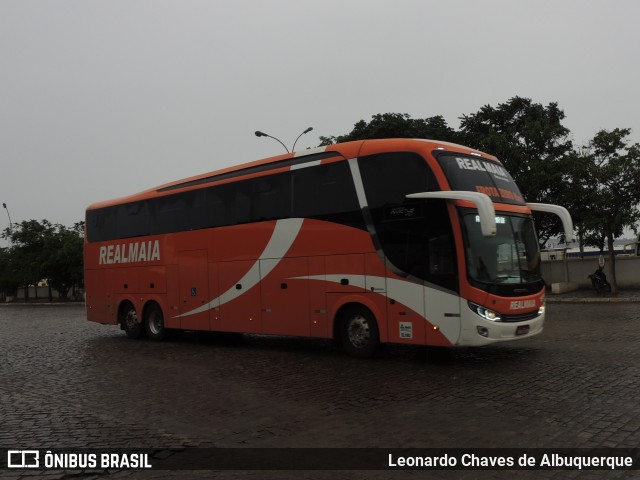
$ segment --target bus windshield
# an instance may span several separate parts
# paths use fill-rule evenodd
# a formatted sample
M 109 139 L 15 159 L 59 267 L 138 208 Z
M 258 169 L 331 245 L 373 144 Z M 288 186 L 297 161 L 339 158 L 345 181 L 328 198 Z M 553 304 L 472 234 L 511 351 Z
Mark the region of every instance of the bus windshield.
M 530 217 L 500 214 L 496 216 L 497 233 L 495 237 L 486 237 L 482 235 L 479 216 L 475 213 L 463 215 L 463 222 L 465 234 L 467 269 L 468 274 L 471 279 L 481 283 L 500 284 L 527 284 L 540 282 L 540 257 L 538 243 L 534 228 L 533 221 Z

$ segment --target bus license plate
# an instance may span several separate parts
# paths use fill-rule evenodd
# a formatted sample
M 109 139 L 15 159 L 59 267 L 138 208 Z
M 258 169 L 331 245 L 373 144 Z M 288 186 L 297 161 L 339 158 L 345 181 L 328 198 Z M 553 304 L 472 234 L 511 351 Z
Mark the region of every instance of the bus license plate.
M 516 334 L 516 336 L 527 335 L 525 334 L 529 333 L 530 327 L 529 325 L 525 325 L 517 327 Z

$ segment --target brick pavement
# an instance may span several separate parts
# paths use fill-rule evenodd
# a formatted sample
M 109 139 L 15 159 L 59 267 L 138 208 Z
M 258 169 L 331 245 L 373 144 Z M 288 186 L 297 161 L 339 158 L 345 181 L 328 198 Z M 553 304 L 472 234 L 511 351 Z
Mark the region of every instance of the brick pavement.
M 362 361 L 349 358 L 324 341 L 251 336 L 239 342 L 222 341 L 212 335 L 185 335 L 182 339 L 161 343 L 128 340 L 117 328 L 86 323 L 82 306 L 1 306 L 0 311 L 0 448 L 89 448 L 252 447 L 396 447 L 509 448 L 638 447 L 640 443 L 640 406 L 636 398 L 640 385 L 639 356 L 640 311 L 634 303 L 607 304 L 550 304 L 545 332 L 536 338 L 485 348 L 455 350 L 447 360 L 427 362 L 419 348 L 388 347 L 375 359 Z M 208 472 L 208 478 L 425 478 L 425 472 Z M 205 472 L 114 471 L 89 473 L 85 478 L 205 478 Z M 514 478 L 630 478 L 630 472 L 519 471 Z M 508 478 L 509 471 L 459 472 L 428 472 L 428 478 Z M 75 472 L 4 471 L 0 478 L 78 478 Z

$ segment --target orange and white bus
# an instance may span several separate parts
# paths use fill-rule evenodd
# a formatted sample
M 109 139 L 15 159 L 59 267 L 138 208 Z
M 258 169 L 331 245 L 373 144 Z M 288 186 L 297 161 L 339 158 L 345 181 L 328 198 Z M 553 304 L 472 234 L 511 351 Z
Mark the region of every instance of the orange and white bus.
M 370 356 L 381 342 L 438 346 L 475 346 L 528 337 L 541 333 L 544 321 L 545 285 L 540 275 L 540 255 L 531 210 L 560 214 L 568 239 L 573 229 L 568 211 L 555 205 L 526 204 L 509 173 L 495 157 L 459 145 L 413 138 L 348 142 L 275 157 L 173 182 L 129 197 L 93 204 L 86 211 L 85 273 L 87 320 L 106 324 L 119 324 L 129 337 L 161 340 L 169 329 L 234 332 L 328 338 L 337 339 L 351 356 Z

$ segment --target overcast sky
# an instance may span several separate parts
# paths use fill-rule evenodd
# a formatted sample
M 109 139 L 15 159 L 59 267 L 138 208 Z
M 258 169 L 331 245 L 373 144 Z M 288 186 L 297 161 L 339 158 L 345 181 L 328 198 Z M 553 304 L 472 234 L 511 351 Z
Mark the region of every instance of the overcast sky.
M 0 202 L 6 202 L 13 222 L 42 218 L 69 226 L 83 218 L 86 206 L 93 202 L 131 194 L 163 183 L 284 152 L 282 146 L 271 139 L 254 137 L 254 130 L 264 130 L 290 146 L 298 134 L 311 125 L 315 130 L 300 139 L 297 150 L 318 145 L 318 137 L 348 133 L 356 121 L 387 112 L 409 113 L 414 119 L 443 115 L 451 127 L 458 128 L 460 115 L 477 112 L 484 104 L 497 105 L 518 94 L 540 103 L 558 102 L 576 144 L 585 143 L 601 128 L 631 127 L 634 141 L 640 141 L 640 2 L 633 0 L 481 0 L 324 0 L 320 1 L 146 0 L 0 0 Z M 0 230 L 9 225 L 5 210 L 0 215 Z

